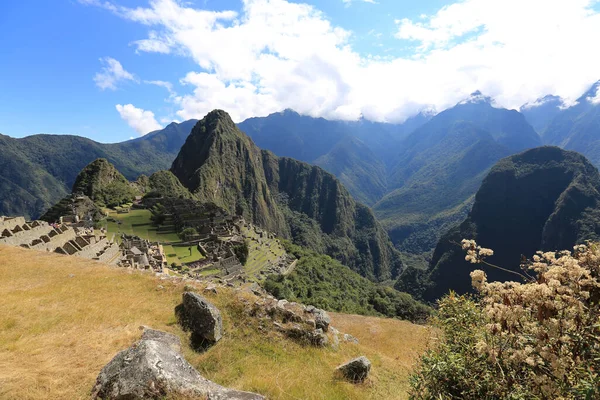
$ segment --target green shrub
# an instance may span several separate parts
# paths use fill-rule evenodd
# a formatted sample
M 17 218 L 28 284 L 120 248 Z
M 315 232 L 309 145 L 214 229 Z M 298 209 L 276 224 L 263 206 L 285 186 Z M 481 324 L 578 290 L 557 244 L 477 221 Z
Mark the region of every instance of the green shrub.
M 183 229 L 178 235 L 182 241 L 188 241 L 194 236 L 198 234 L 198 233 L 196 229 L 192 227 L 188 227 L 188 228 Z
M 249 253 L 249 249 L 248 245 L 246 241 L 245 240 L 243 244 L 237 245 L 233 247 L 233 251 L 236 256 L 242 265 L 246 265 L 248 258 Z

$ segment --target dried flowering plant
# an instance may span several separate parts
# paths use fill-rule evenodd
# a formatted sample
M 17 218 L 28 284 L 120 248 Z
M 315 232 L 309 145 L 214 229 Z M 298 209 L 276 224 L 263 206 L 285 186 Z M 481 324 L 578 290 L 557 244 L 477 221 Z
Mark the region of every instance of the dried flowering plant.
M 573 251 L 540 252 L 520 267 L 529 272 L 525 282 L 488 282 L 484 271 L 476 270 L 471 273 L 472 283 L 478 293 L 476 297 L 458 296 L 452 293 L 440 300 L 435 323 L 443 332 L 442 339 L 438 345 L 425 353 L 411 379 L 413 399 L 600 399 L 600 247 L 596 244 L 576 245 Z M 479 247 L 473 240 L 463 240 L 462 245 L 467 252 L 467 261 L 499 267 L 484 261 L 493 251 Z

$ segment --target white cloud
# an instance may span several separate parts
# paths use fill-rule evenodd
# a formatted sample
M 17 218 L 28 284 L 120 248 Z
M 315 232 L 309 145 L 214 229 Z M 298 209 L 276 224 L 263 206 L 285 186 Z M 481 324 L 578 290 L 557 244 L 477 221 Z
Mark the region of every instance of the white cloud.
M 162 129 L 162 127 L 156 120 L 153 112 L 137 108 L 131 104 L 122 105 L 117 103 L 116 108 L 122 119 L 126 121 L 129 126 L 131 127 L 141 135 L 144 135 L 152 131 Z
M 110 57 L 105 57 L 100 59 L 101 63 L 104 65 L 101 72 L 96 74 L 93 79 L 98 87 L 103 90 L 107 89 L 116 90 L 118 84 L 124 81 L 137 81 L 134 75 L 124 69 L 119 61 Z
M 170 94 L 174 94 L 173 86 L 170 82 L 158 80 L 145 80 L 144 83 L 153 85 L 165 88 L 169 93 Z
M 191 89 L 185 94 L 173 97 L 181 118 L 200 118 L 214 108 L 224 108 L 238 121 L 251 116 L 263 116 L 289 107 L 307 115 L 341 119 L 356 119 L 363 115 L 368 119 L 394 122 L 402 120 L 426 107 L 442 110 L 460 101 L 476 90 L 494 98 L 499 106 L 514 108 L 548 94 L 560 95 L 568 105 L 600 77 L 600 53 L 595 50 L 595 38 L 600 37 L 600 14 L 592 10 L 593 0 L 467 0 L 448 5 L 435 13 L 420 16 L 414 20 L 397 19 L 398 48 L 405 49 L 407 44 L 415 44 L 413 55 L 401 57 L 370 57 L 357 53 L 350 45 L 351 32 L 332 24 L 325 15 L 313 6 L 279 0 L 244 0 L 241 11 L 205 11 L 174 0 L 151 0 L 149 6 L 132 9 L 104 2 L 98 5 L 122 17 L 148 26 L 148 37 L 133 43 L 138 52 L 168 53 L 192 58 L 199 67 L 180 80 Z
M 342 1 L 347 7 L 350 6 L 353 1 L 361 1 L 366 3 L 375 4 L 379 4 L 377 1 L 373 0 L 342 0 Z
M 596 91 L 594 96 L 590 97 L 588 97 L 588 101 L 593 104 L 600 104 L 600 82 L 595 85 L 595 87 Z

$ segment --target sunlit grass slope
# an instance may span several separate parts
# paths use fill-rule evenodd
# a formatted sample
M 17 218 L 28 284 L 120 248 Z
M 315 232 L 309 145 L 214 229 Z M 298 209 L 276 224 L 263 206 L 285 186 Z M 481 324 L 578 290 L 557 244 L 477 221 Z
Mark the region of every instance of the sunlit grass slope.
M 258 331 L 258 322 L 244 313 L 243 301 L 253 302 L 253 295 L 221 288 L 218 294 L 206 296 L 223 312 L 225 336 L 218 344 L 203 354 L 196 354 L 189 348 L 187 337 L 176 324 L 173 309 L 179 303 L 186 283 L 160 279 L 152 275 L 124 270 L 77 258 L 0 246 L 0 399 L 87 399 L 99 371 L 117 352 L 126 348 L 140 337 L 139 326 L 144 325 L 174 333 L 182 338 L 185 356 L 204 376 L 226 386 L 262 393 L 273 399 L 406 399 L 407 375 L 419 352 L 425 345 L 430 332 L 427 328 L 402 321 L 336 314 L 332 314 L 333 326 L 360 339 L 360 344 L 342 344 L 338 350 L 302 347 L 271 332 Z M 365 354 L 374 363 L 370 381 L 359 386 L 338 380 L 333 372 L 337 365 L 353 357 Z

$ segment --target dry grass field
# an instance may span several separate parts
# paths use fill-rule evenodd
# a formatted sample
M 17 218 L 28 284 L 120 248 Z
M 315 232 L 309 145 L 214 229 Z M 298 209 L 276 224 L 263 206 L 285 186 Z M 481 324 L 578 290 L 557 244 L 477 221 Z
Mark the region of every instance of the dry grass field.
M 128 271 L 77 258 L 0 246 L 0 399 L 87 399 L 98 372 L 117 352 L 126 348 L 141 336 L 140 326 L 144 325 L 178 334 L 184 344 L 184 355 L 204 376 L 226 386 L 262 393 L 272 399 L 406 399 L 407 375 L 431 334 L 428 328 L 401 321 L 339 314 L 332 314 L 332 325 L 357 337 L 361 344 L 342 344 L 338 350 L 303 347 L 272 332 L 263 333 L 257 330 L 257 321 L 245 315 L 240 295 L 252 302 L 252 295 L 223 289 L 216 295 L 206 296 L 223 312 L 225 336 L 218 344 L 203 354 L 194 353 L 189 347 L 187 337 L 176 324 L 173 309 L 180 301 L 186 282 L 160 279 L 150 274 Z M 365 355 L 374 363 L 370 379 L 360 386 L 347 383 L 335 377 L 334 368 L 342 362 L 359 355 Z

